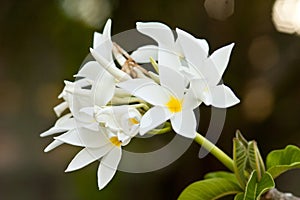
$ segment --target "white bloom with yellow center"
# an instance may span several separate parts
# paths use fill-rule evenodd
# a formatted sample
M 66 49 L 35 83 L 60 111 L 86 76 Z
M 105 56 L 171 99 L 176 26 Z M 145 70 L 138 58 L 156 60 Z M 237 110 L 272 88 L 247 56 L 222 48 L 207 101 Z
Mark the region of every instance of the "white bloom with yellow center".
M 95 120 L 99 126 L 98 125 L 98 130 L 93 130 L 83 127 L 76 129 L 72 132 L 55 137 L 56 140 L 69 144 L 77 146 L 84 147 L 72 160 L 66 170 L 68 172 L 80 169 L 97 160 L 101 159 L 98 171 L 98 186 L 100 190 L 104 188 L 114 176 L 121 158 L 122 152 L 121 146 L 127 145 L 130 141 L 138 132 L 138 128 L 141 118 L 141 114 L 134 108 L 128 105 L 124 106 L 107 107 L 103 109 L 99 107 L 91 108 L 85 108 L 81 111 L 89 115 L 94 116 Z
M 142 117 L 140 113 L 133 107 L 128 105 L 124 105 L 122 106 L 115 106 L 102 108 L 100 107 L 95 107 L 94 110 L 94 115 L 95 119 L 98 123 L 102 123 L 102 124 L 113 132 L 117 133 L 118 137 L 123 138 L 121 143 L 125 143 L 126 140 L 131 138 L 133 137 L 138 133 L 139 129 L 139 123 Z
M 217 50 L 211 55 L 208 54 L 209 48 L 208 43 L 203 39 L 199 39 L 184 31 L 177 28 L 176 31 L 177 36 L 176 40 L 171 29 L 164 24 L 157 22 L 145 22 L 147 23 L 137 22 L 137 30 L 155 40 L 158 44 L 158 46 L 148 45 L 141 47 L 132 53 L 132 57 L 138 62 L 144 63 L 149 61 L 149 56 L 158 61 L 159 66 L 163 65 L 168 66 L 180 71 L 190 81 L 190 85 L 199 103 L 203 102 L 207 105 L 211 105 L 215 107 L 226 108 L 239 103 L 239 100 L 228 86 L 219 83 L 227 66 L 233 45 L 233 44 L 228 45 Z
M 196 121 L 193 109 L 200 105 L 194 99 L 190 90 L 186 90 L 184 78 L 182 75 L 175 70 L 164 66 L 160 66 L 159 71 L 160 85 L 149 79 L 134 79 L 116 84 L 121 88 L 126 90 L 136 97 L 140 98 L 153 105 L 153 107 L 146 112 L 143 116 L 140 123 L 140 134 L 142 135 L 155 128 L 166 121 L 170 119 L 173 128 L 175 132 L 185 137 L 194 138 L 196 129 Z

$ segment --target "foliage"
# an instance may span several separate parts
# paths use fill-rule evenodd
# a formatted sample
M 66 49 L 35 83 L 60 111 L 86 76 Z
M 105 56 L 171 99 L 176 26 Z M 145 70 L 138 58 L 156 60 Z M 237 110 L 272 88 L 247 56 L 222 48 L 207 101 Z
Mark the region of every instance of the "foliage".
M 233 173 L 221 171 L 209 173 L 205 175 L 204 180 L 198 181 L 191 184 L 183 191 L 179 197 L 179 199 L 197 200 L 210 200 L 217 199 L 224 196 L 236 194 L 234 200 L 259 200 L 262 195 L 269 190 L 275 187 L 274 179 L 283 173 L 291 169 L 300 168 L 300 150 L 297 146 L 289 145 L 284 149 L 280 150 L 274 150 L 268 154 L 266 161 L 267 171 L 255 141 L 247 141 L 238 130 L 236 136 L 233 140 L 233 161 L 234 169 Z

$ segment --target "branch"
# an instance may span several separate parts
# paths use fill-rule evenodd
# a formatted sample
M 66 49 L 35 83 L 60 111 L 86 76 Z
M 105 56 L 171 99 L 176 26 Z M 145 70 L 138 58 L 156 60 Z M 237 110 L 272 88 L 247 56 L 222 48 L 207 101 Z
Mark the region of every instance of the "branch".
M 261 200 L 300 200 L 300 198 L 295 196 L 292 195 L 294 194 L 289 193 L 285 193 L 281 192 L 274 188 L 275 189 L 272 189 L 265 193 L 261 198 Z

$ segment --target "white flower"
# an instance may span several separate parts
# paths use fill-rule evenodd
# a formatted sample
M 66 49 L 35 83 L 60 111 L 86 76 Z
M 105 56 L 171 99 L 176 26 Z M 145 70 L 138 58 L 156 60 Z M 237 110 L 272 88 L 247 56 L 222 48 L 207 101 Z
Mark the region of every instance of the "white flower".
M 228 63 L 233 44 L 224 47 L 215 51 L 212 55 L 208 56 L 209 46 L 205 40 L 196 38 L 184 31 L 177 28 L 176 31 L 177 35 L 177 39 L 175 40 L 172 30 L 167 26 L 161 23 L 153 22 L 144 23 L 138 22 L 137 25 L 137 30 L 142 33 L 154 39 L 158 43 L 158 47 L 151 45 L 139 48 L 131 56 L 138 61 L 136 62 L 149 62 L 149 57 L 152 57 L 158 61 L 159 66 L 169 66 L 183 73 L 190 82 L 190 84 L 196 98 L 198 99 L 199 103 L 203 102 L 207 105 L 211 105 L 215 107 L 226 108 L 239 103 L 239 100 L 228 86 L 219 83 L 226 68 Z
M 232 44 L 226 46 L 215 51 L 212 55 L 208 56 L 208 48 L 203 49 L 203 44 L 199 43 L 199 40 L 188 33 L 180 29 L 176 29 L 178 36 L 177 40 L 181 47 L 189 68 L 183 68 L 183 72 L 190 81 L 190 86 L 194 92 L 199 101 L 203 101 L 206 105 L 210 105 L 221 108 L 226 108 L 234 105 L 239 103 L 239 99 L 235 95 L 229 87 L 223 84 L 219 84 L 220 81 L 229 61 L 230 54 L 234 45 Z
M 94 108 L 94 116 L 96 121 L 100 123 L 102 123 L 109 129 L 113 132 L 115 132 L 118 134 L 119 138 L 129 138 L 133 137 L 138 133 L 139 129 L 139 122 L 141 118 L 141 115 L 135 108 L 128 105 L 125 105 L 121 106 L 117 106 L 107 107 L 103 108 L 97 107 Z M 124 142 L 126 140 L 122 140 L 124 144 Z
M 125 89 L 133 95 L 142 99 L 154 106 L 143 115 L 140 125 L 140 134 L 142 135 L 170 119 L 173 128 L 176 133 L 189 138 L 194 138 L 196 129 L 196 121 L 193 109 L 199 105 L 193 98 L 189 90 L 185 92 L 186 89 L 184 81 L 184 77 L 175 70 L 164 66 L 160 66 L 159 70 L 160 85 L 149 79 L 134 79 L 116 84 L 121 88 Z
M 82 127 L 86 127 L 95 130 L 96 128 L 94 119 L 80 110 L 86 107 L 93 107 L 94 105 L 101 106 L 105 106 L 112 98 L 114 94 L 115 85 L 115 81 L 113 77 L 101 67 L 98 63 L 94 61 L 90 61 L 83 66 L 75 77 L 80 77 L 80 79 L 73 82 L 65 81 L 65 86 L 62 93 L 58 96 L 65 100 L 62 104 L 65 106 L 60 106 L 59 112 L 55 109 L 57 114 L 59 115 L 67 108 L 69 107 L 70 113 L 58 119 L 56 124 L 51 128 L 40 135 L 42 137 L 43 137 L 60 133 L 67 134 L 72 133 L 76 129 Z M 47 152 L 64 143 L 60 141 L 55 140 L 47 146 L 44 151 Z
M 122 152 L 121 146 L 127 145 L 132 137 L 134 137 L 138 132 L 138 128 L 141 117 L 140 113 L 134 108 L 128 105 L 124 106 L 107 107 L 103 109 L 99 107 L 82 109 L 84 113 L 94 116 L 95 120 L 99 126 L 97 131 L 88 129 L 83 127 L 76 129 L 72 132 L 56 137 L 56 140 L 73 145 L 84 147 L 72 160 L 66 170 L 66 172 L 77 170 L 101 158 L 98 170 L 98 186 L 100 190 L 106 186 L 113 177 L 116 171 L 121 158 Z M 101 126 L 103 122 L 105 126 Z

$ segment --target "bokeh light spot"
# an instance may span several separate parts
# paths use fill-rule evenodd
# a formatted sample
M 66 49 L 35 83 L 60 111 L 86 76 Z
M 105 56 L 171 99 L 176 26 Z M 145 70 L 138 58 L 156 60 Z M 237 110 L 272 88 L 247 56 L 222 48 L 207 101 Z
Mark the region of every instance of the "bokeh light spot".
M 279 60 L 279 50 L 277 45 L 271 37 L 267 35 L 263 35 L 254 39 L 250 45 L 248 53 L 249 60 L 253 67 L 256 69 L 264 71 L 269 69 L 277 64 Z
M 256 122 L 260 122 L 264 120 L 268 117 L 269 117 L 273 110 L 274 100 L 274 96 L 270 86 L 269 85 L 265 80 L 260 80 L 258 81 L 250 82 L 249 87 L 246 91 L 246 93 L 242 99 L 243 99 L 242 107 L 245 115 L 249 120 Z
M 278 0 L 274 3 L 273 10 L 273 21 L 275 26 L 278 31 L 292 34 L 295 33 L 300 34 L 300 0 Z
M 112 10 L 112 6 L 111 1 L 107 0 L 62 0 L 61 5 L 66 14 L 72 18 L 79 20 L 83 22 L 89 26 L 94 28 L 98 28 L 102 26 L 107 19 L 109 17 Z

